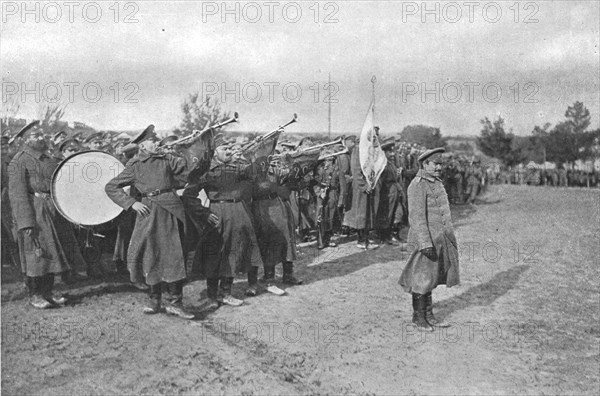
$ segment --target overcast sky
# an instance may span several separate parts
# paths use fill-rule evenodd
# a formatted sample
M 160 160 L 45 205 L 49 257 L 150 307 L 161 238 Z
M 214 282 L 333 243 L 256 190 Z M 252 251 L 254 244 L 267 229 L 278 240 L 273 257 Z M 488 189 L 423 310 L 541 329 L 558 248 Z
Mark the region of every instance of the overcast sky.
M 272 130 L 298 112 L 299 120 L 289 131 L 328 131 L 327 81 L 330 72 L 332 84 L 332 132 L 359 133 L 372 95 L 371 77 L 375 74 L 376 122 L 384 132 L 395 132 L 412 123 L 439 127 L 444 135 L 478 135 L 481 118 L 502 116 L 517 135 L 529 134 L 535 125 L 560 122 L 568 105 L 582 100 L 592 114 L 593 127 L 599 125 L 600 90 L 599 37 L 599 3 L 595 1 L 502 2 L 428 2 L 429 15 L 422 12 L 421 2 L 363 1 L 329 2 L 227 2 L 231 14 L 224 14 L 223 2 L 180 1 L 176 2 L 144 1 L 116 3 L 112 2 L 26 3 L 31 13 L 25 14 L 21 2 L 3 2 L 0 49 L 3 84 L 3 100 L 18 98 L 21 117 L 33 119 L 47 100 L 57 95 L 56 86 L 61 87 L 61 100 L 69 102 L 65 119 L 82 121 L 98 129 L 140 130 L 152 122 L 161 130 L 176 127 L 181 119 L 180 105 L 189 92 L 217 92 L 226 108 L 240 112 L 239 130 Z M 23 95 L 23 87 L 34 92 L 39 83 L 39 99 L 32 93 Z

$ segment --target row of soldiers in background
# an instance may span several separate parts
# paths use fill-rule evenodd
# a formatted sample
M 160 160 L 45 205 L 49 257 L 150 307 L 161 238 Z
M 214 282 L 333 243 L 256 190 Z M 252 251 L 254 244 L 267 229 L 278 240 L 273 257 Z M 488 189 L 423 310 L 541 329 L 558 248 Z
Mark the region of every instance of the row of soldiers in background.
M 494 174 L 490 179 L 490 183 L 507 184 L 517 184 L 538 185 L 560 187 L 595 187 L 599 186 L 600 176 L 597 171 L 589 172 L 578 170 L 566 169 L 563 165 L 553 169 L 540 169 L 524 167 L 512 169 L 512 168 L 501 170 L 498 174 Z
M 403 242 L 401 230 L 408 225 L 407 188 L 419 169 L 417 159 L 426 149 L 417 145 L 397 141 L 392 137 L 381 140 L 381 147 L 387 158 L 387 165 L 374 188 L 366 195 L 367 187 L 360 167 L 357 137 L 349 136 L 344 139 L 344 145 L 349 151 L 323 163 L 313 172 L 306 175 L 304 182 L 293 192 L 300 239 L 303 243 L 315 237 L 310 233 L 315 230 L 319 249 L 335 246 L 330 237 L 335 234 L 348 236 L 351 232 L 357 232 L 358 236 L 357 246 L 363 249 L 375 248 L 382 244 L 396 245 Z M 442 176 L 452 204 L 473 203 L 485 184 L 485 174 L 478 160 L 455 157 L 449 164 Z M 282 152 L 313 144 L 308 137 L 298 143 L 282 142 L 279 148 Z M 375 231 L 373 235 L 368 230 Z
M 417 157 L 425 149 L 395 142 L 393 138 L 385 139 L 382 144 L 388 163 L 376 186 L 372 189 L 367 186 L 361 171 L 356 138 L 351 136 L 344 139 L 344 145 L 349 151 L 341 155 L 332 155 L 307 174 L 300 183 L 286 186 L 287 191 L 281 196 L 281 190 L 274 188 L 262 195 L 254 197 L 250 194 L 246 198 L 255 210 L 260 210 L 260 201 L 280 199 L 289 206 L 290 218 L 288 223 L 282 225 L 278 228 L 297 229 L 303 239 L 310 238 L 310 232 L 316 228 L 319 248 L 334 247 L 331 237 L 335 231 L 348 234 L 353 230 L 358 233 L 358 247 L 365 249 L 376 248 L 379 243 L 398 244 L 401 240 L 399 230 L 407 224 L 407 206 L 406 189 L 418 170 Z M 60 133 L 51 137 L 46 152 L 59 161 L 83 150 L 100 150 L 115 155 L 125 164 L 136 154 L 137 145 L 130 144 L 131 138 L 125 134 L 114 136 L 109 142 L 106 135 L 97 132 L 81 141 L 76 137 Z M 118 219 L 116 243 L 113 258 L 117 272 L 130 275 L 132 283 L 140 289 L 148 289 L 140 266 L 127 268 L 128 252 L 137 214 L 130 210 Z M 274 276 L 273 259 L 264 258 L 272 253 L 274 242 L 271 237 L 279 234 L 267 223 L 263 224 L 264 230 L 260 231 L 260 220 L 269 217 L 260 215 L 243 227 L 257 227 L 256 236 L 263 257 L 254 256 L 248 269 L 249 283 L 248 295 L 256 295 L 256 263 L 262 261 L 271 263 L 265 269 L 265 276 L 270 283 Z M 218 302 L 233 305 L 241 303 L 230 295 L 233 272 L 238 272 L 239 268 L 229 268 L 224 274 L 218 271 L 206 279 L 212 305 L 216 305 L 216 284 L 226 293 Z M 243 194 L 238 189 L 243 185 L 236 182 L 233 191 L 223 192 L 232 187 L 222 185 L 208 195 L 214 207 L 241 202 Z M 288 246 L 282 249 L 284 257 L 275 258 L 284 265 L 284 281 L 290 284 L 300 283 L 293 275 L 292 262 L 295 258 L 295 239 L 292 247 Z M 7 164 L 15 150 L 9 143 L 19 143 L 19 139 L 3 138 L 3 213 L 9 202 L 4 197 L 4 177 Z M 231 141 L 224 141 L 220 151 L 227 150 L 226 157 L 234 161 L 241 159 L 240 151 L 241 145 Z M 298 143 L 283 142 L 278 145 L 280 152 L 295 151 L 312 145 L 311 139 L 307 138 Z M 81 269 L 81 261 L 78 256 L 67 279 L 77 278 L 77 269 Z M 239 227 L 232 227 L 233 221 L 227 221 L 228 235 L 235 236 Z M 220 220 L 229 219 L 235 211 L 225 210 L 220 213 Z M 87 265 L 87 276 L 103 275 L 93 273 L 100 267 Z M 3 216 L 3 253 L 6 245 L 4 221 L 12 216 Z M 7 227 L 15 241 L 18 237 L 14 225 Z M 159 146 L 178 138 L 172 136 L 160 141 Z M 280 290 L 267 283 L 267 287 L 280 294 Z M 181 316 L 189 316 L 186 312 L 174 310 Z M 38 301 L 38 305 L 45 305 L 44 301 Z M 40 191 L 41 196 L 49 194 Z M 131 193 L 135 198 L 135 188 Z M 238 256 L 234 261 L 242 260 Z M 151 311 L 158 309 L 154 306 Z
M 463 156 L 455 156 L 451 154 L 445 156 L 446 158 L 445 165 L 442 171 L 442 180 L 451 204 L 462 204 L 467 203 L 474 204 L 478 195 L 482 192 L 486 183 L 487 173 L 477 158 L 473 158 L 469 159 Z

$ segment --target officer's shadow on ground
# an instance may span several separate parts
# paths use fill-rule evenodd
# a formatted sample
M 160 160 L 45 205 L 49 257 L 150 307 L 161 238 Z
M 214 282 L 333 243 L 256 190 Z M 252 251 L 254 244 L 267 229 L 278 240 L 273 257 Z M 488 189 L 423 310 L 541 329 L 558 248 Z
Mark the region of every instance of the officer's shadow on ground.
M 437 315 L 442 319 L 448 317 L 453 313 L 474 306 L 489 306 L 496 300 L 505 294 L 514 287 L 519 280 L 521 275 L 530 268 L 528 265 L 520 265 L 499 273 L 487 282 L 476 286 L 469 289 L 463 293 L 441 302 L 435 304 L 435 291 L 434 294 L 434 307 Z

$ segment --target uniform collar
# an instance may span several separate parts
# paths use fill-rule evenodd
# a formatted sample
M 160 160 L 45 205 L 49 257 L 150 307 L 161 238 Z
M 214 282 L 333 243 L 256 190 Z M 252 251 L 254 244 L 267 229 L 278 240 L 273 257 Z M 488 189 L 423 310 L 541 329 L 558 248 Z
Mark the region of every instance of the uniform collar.
M 420 177 L 430 182 L 435 182 L 436 180 L 440 181 L 440 179 L 436 177 L 422 169 L 419 169 L 416 176 Z

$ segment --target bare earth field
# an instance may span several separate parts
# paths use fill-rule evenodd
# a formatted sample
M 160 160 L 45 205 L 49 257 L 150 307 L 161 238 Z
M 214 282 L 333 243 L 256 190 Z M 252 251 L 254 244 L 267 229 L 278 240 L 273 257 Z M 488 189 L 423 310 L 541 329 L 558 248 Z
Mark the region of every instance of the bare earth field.
M 411 325 L 410 297 L 396 284 L 407 257 L 398 247 L 387 246 L 370 252 L 360 251 L 352 241 L 320 253 L 313 246 L 303 247 L 296 271 L 306 284 L 288 289 L 284 297 L 265 294 L 246 299 L 246 305 L 237 308 L 223 307 L 213 313 L 203 313 L 205 281 L 193 281 L 185 287 L 185 304 L 199 314 L 197 321 L 185 321 L 164 315 L 146 316 L 140 312 L 146 296 L 121 283 L 106 282 L 62 289 L 71 296 L 70 306 L 41 312 L 29 307 L 20 282 L 2 284 L 2 390 L 5 395 L 134 394 L 497 394 L 600 394 L 600 289 L 600 190 L 493 185 L 475 206 L 453 207 L 453 217 L 461 252 L 461 285 L 452 289 L 440 287 L 433 292 L 436 314 L 453 326 L 422 334 Z M 241 277 L 234 287 L 234 294 L 243 299 L 246 282 Z

